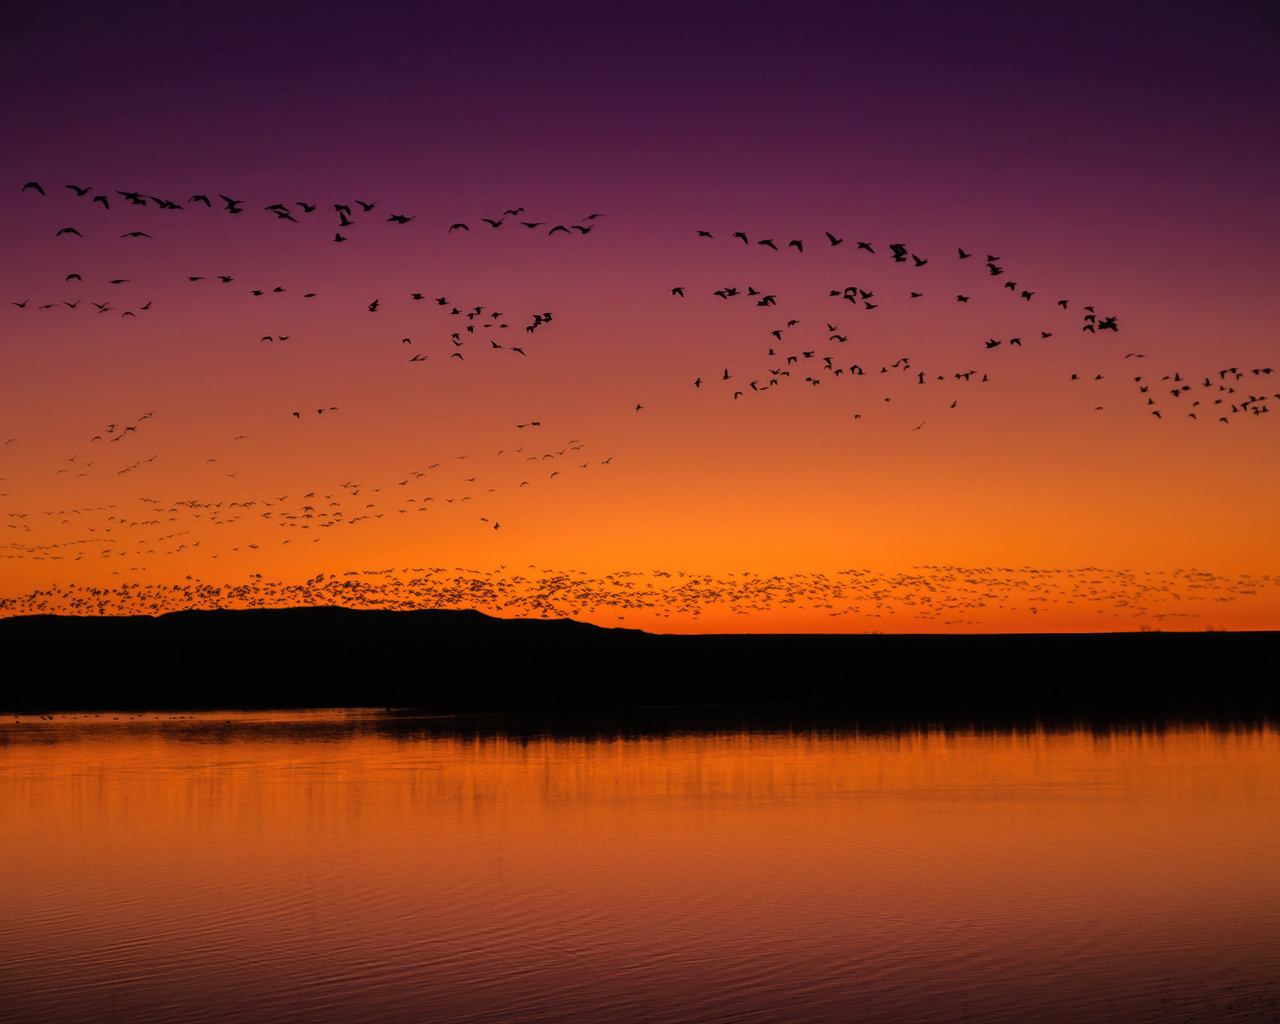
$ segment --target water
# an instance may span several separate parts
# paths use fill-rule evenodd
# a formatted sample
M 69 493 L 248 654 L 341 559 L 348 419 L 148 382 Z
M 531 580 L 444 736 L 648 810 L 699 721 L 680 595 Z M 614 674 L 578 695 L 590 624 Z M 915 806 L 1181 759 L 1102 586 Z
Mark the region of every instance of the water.
M 735 730 L 585 738 L 520 737 L 471 725 L 345 712 L 27 719 L 0 726 L 0 1019 L 7 1021 L 371 1022 L 470 1021 L 655 1022 L 1280 1020 L 1280 734 L 1274 727 L 986 733 Z

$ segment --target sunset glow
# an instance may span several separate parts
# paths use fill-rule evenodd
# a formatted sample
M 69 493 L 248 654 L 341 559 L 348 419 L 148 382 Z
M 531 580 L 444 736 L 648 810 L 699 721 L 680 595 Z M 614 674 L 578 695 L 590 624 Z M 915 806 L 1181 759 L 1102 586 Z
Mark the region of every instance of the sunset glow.
M 669 632 L 999 632 L 1280 628 L 1277 431 L 1275 138 L 1266 124 L 1266 46 L 1230 14 L 1208 31 L 1190 17 L 1014 18 L 935 5 L 919 18 L 833 8 L 779 23 L 765 6 L 728 12 L 504 11 L 496 30 L 483 12 L 390 10 L 331 29 L 322 15 L 245 11 L 253 30 L 184 10 L 81 11 L 51 64 L 31 40 L 53 31 L 48 15 L 29 10 L 6 45 L 22 101 L 8 105 L 0 410 L 0 613 L 118 614 L 258 603 L 477 608 L 498 615 L 562 616 Z

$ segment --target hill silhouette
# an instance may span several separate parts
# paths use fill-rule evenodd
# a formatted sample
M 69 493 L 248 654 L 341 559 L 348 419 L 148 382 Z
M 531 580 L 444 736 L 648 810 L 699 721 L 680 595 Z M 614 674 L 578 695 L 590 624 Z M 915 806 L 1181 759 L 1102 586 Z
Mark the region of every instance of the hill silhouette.
M 5 669 L 0 675 L 0 711 L 343 707 L 412 707 L 435 713 L 531 712 L 547 714 L 605 711 L 661 705 L 828 705 L 866 716 L 959 717 L 971 716 L 1254 715 L 1280 711 L 1275 678 L 1280 632 L 949 635 L 660 635 L 564 620 L 500 619 L 466 610 L 387 611 L 323 607 L 176 612 L 156 617 L 19 616 L 0 620 Z

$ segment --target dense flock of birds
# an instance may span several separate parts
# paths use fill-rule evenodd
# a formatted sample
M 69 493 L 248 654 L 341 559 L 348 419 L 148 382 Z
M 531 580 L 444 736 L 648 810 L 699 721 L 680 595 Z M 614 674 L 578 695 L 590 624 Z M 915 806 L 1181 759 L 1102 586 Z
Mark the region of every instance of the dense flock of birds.
M 779 293 L 743 280 L 703 291 L 674 283 L 668 301 L 712 303 L 758 309 L 759 348 L 748 365 L 710 367 L 687 385 L 732 401 L 758 399 L 785 387 L 854 386 L 862 379 L 947 389 L 939 410 L 955 410 L 966 391 L 991 381 L 1005 359 L 1071 332 L 1093 336 L 1121 334 L 1121 315 L 1015 280 L 1001 256 L 958 248 L 946 257 L 971 270 L 972 287 L 940 299 L 967 308 L 976 296 L 1016 303 L 1043 321 L 1023 336 L 979 337 L 949 366 L 922 366 L 907 352 L 877 365 L 857 352 L 857 333 L 884 304 L 938 300 L 925 267 L 937 268 L 939 256 L 912 251 L 904 242 L 883 244 L 827 233 L 819 241 L 690 228 L 691 245 L 765 248 L 781 259 L 801 259 L 816 246 L 853 253 L 854 259 L 896 264 L 908 275 L 906 287 L 890 292 L 861 280 L 836 282 L 820 291 L 829 311 L 815 323 Z M 476 500 L 502 491 L 550 483 L 562 474 L 610 466 L 613 458 L 572 437 L 553 444 L 528 443 L 499 450 L 480 471 L 471 453 L 404 470 L 403 478 L 369 483 L 349 480 L 297 494 L 262 495 L 232 502 L 199 496 L 138 497 L 139 509 L 87 504 L 61 509 L 4 510 L 6 529 L 29 535 L 37 522 L 79 527 L 86 536 L 43 544 L 16 535 L 0 552 L 0 558 L 30 560 L 140 559 L 185 551 L 202 543 L 188 536 L 192 527 L 244 525 L 319 532 Z M 362 310 L 372 318 L 394 305 L 434 311 L 433 338 L 387 337 L 404 361 L 425 366 L 434 355 L 450 363 L 491 357 L 537 359 L 533 336 L 557 322 L 545 308 L 516 318 L 488 303 L 459 301 L 424 290 L 369 298 Z M 1115 352 L 1137 399 L 1156 420 L 1172 416 L 1228 424 L 1269 413 L 1271 367 L 1238 365 L 1144 372 L 1146 353 Z M 404 212 L 389 212 L 376 201 L 276 202 L 250 212 L 245 201 L 223 194 L 194 193 L 183 202 L 146 192 L 65 185 L 87 208 L 118 214 L 146 206 L 159 211 L 267 217 L 286 225 L 329 218 L 336 245 L 380 223 L 390 231 L 405 230 L 419 218 Z M 13 298 L 9 303 L 25 315 L 69 311 L 136 319 L 154 314 L 154 301 L 131 305 L 117 300 L 134 280 L 130 275 L 89 281 L 73 264 L 82 244 L 101 230 L 72 224 L 50 229 L 71 246 L 59 296 Z M 113 446 L 147 437 L 158 413 L 154 410 L 102 426 L 52 474 L 86 478 L 106 455 L 116 477 L 147 470 L 159 456 L 115 457 Z M 524 207 L 514 205 L 493 216 L 438 226 L 443 235 L 506 230 L 582 241 L 608 221 L 597 211 L 569 224 L 527 219 Z M 694 610 L 724 600 L 737 611 L 771 607 L 776 586 L 744 590 L 746 575 L 732 587 L 707 579 L 698 599 L 687 602 L 661 588 L 674 609 Z M 282 284 L 241 281 L 236 273 L 216 269 L 180 275 L 191 288 L 237 289 L 246 302 L 270 301 L 288 291 Z M 599 610 L 608 600 L 590 597 L 569 574 L 571 597 L 557 603 L 543 591 L 520 591 L 526 612 Z M 64 607 L 102 612 L 137 605 L 140 591 L 130 588 L 93 601 L 73 588 L 56 596 Z M 202 604 L 210 591 L 194 587 L 148 589 L 152 611 Z M 322 589 L 336 602 L 378 602 L 374 591 L 329 580 Z M 391 601 L 440 601 L 434 576 L 427 590 L 397 582 Z M 6 614 L 41 609 L 56 597 L 52 590 L 0 603 Z M 323 404 L 310 409 L 281 408 L 279 416 L 292 419 L 339 414 L 342 406 Z M 214 590 L 252 605 L 261 584 Z M 253 341 L 287 345 L 296 332 L 276 326 Z M 1114 375 L 1082 368 L 1069 376 L 1084 387 Z M 863 386 L 855 402 L 892 402 L 895 395 Z M 128 243 L 146 244 L 154 234 L 136 229 L 118 233 Z M 311 600 L 275 583 L 272 601 Z M 540 437 L 541 421 L 530 419 L 511 428 Z M 824 590 L 814 578 L 799 589 L 809 601 Z M 20 190 L 48 197 L 44 185 L 30 180 Z M 486 529 L 502 529 L 496 517 L 474 516 Z M 0 438 L 0 459 L 22 437 Z M 313 301 L 320 290 L 294 290 L 291 296 Z M 66 295 L 72 284 L 100 294 Z M 944 607 L 959 615 L 964 603 Z M 385 579 L 375 593 L 389 594 Z
M 584 615 L 627 623 L 727 613 L 744 616 L 777 612 L 880 620 L 885 625 L 909 619 L 949 628 L 981 625 L 993 615 L 1029 615 L 1049 626 L 1058 616 L 1078 627 L 1084 617 L 1114 628 L 1212 626 L 1227 602 L 1248 601 L 1280 585 L 1280 576 L 1225 575 L 1193 570 L 1138 572 L 1091 568 L 1074 569 L 920 566 L 910 572 L 882 574 L 864 570 L 771 575 L 747 571 L 719 576 L 657 569 L 594 575 L 530 565 L 524 570 L 428 567 L 323 573 L 296 585 L 254 574 L 246 583 L 212 583 L 192 578 L 175 584 L 130 582 L 111 587 L 55 585 L 15 598 L 0 599 L 0 614 L 156 615 L 188 609 L 339 605 L 373 610 L 476 609 L 496 615 L 553 618 Z

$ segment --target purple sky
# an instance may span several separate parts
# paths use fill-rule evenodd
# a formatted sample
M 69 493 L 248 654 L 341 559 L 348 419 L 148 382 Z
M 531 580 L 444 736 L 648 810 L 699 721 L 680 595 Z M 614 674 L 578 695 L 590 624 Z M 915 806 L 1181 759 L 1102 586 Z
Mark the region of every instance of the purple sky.
M 65 162 L 181 170 L 253 161 L 285 175 L 310 161 L 339 162 L 338 175 L 393 168 L 449 186 L 475 172 L 500 185 L 561 175 L 666 193 L 669 202 L 709 192 L 745 198 L 795 186 L 815 173 L 848 180 L 850 192 L 891 181 L 936 201 L 987 203 L 1003 194 L 1053 199 L 1152 188 L 1165 200 L 1188 188 L 1211 199 L 1266 202 L 1275 164 L 1276 14 L 1265 5 L 1073 4 L 1018 5 L 720 4 L 215 5 L 87 4 L 20 5 L 10 14 L 4 43 L 12 96 L 4 114 L 12 166 L 36 171 Z

